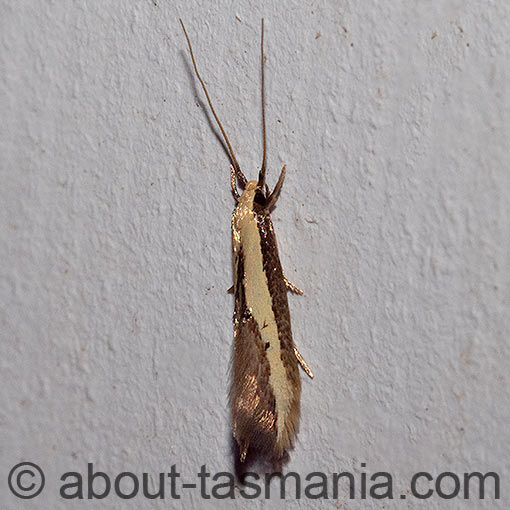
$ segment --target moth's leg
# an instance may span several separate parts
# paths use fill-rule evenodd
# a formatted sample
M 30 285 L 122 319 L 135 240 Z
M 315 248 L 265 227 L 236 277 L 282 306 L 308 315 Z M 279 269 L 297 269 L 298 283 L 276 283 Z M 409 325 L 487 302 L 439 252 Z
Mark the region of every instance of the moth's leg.
M 236 173 L 235 169 L 233 165 L 230 165 L 230 175 L 231 185 L 232 191 L 236 201 L 240 200 L 239 199 L 239 193 L 237 189 L 236 182 Z
M 293 293 L 300 295 L 303 295 L 304 293 L 303 291 L 289 281 L 285 275 L 283 276 L 285 284 L 288 290 Z
M 294 345 L 294 353 L 298 361 L 302 368 L 308 376 L 312 379 L 314 378 L 314 374 L 313 373 L 308 366 L 306 362 L 298 350 Z
M 232 294 L 234 293 L 234 285 L 232 285 L 227 291 L 227 293 Z

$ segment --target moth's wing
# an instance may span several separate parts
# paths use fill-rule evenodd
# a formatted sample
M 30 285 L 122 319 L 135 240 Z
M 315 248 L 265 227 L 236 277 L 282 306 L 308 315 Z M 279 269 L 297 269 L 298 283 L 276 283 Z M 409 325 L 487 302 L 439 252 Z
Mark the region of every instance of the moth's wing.
M 235 280 L 234 343 L 231 375 L 230 402 L 232 417 L 232 426 L 233 434 L 241 450 L 241 456 L 250 447 L 272 454 L 276 445 L 277 430 L 276 426 L 277 420 L 275 408 L 275 398 L 269 382 L 270 367 L 257 323 L 251 315 L 245 301 L 243 278 L 244 276 L 243 259 L 240 255 L 234 262 Z
M 275 409 L 275 399 L 269 381 L 269 364 L 264 356 L 260 353 L 261 340 L 258 328 L 253 318 L 249 318 L 238 326 L 234 342 L 234 348 L 232 366 L 232 382 L 230 394 L 233 433 L 242 451 L 246 451 L 249 446 L 267 452 L 272 452 L 275 447 L 277 432 L 276 426 L 277 420 Z
M 299 419 L 301 384 L 297 358 L 294 352 L 295 345 L 292 336 L 290 315 L 288 301 L 288 292 L 279 257 L 277 243 L 273 225 L 269 214 L 260 214 L 258 217 L 259 227 L 264 234 L 260 238 L 263 257 L 263 264 L 267 280 L 268 289 L 272 300 L 271 304 L 278 331 L 280 354 L 280 358 L 285 371 L 286 384 L 284 389 L 280 386 L 277 410 L 282 406 L 288 409 L 284 416 L 279 412 L 277 427 L 278 431 L 278 449 L 282 451 L 291 449 L 298 431 Z

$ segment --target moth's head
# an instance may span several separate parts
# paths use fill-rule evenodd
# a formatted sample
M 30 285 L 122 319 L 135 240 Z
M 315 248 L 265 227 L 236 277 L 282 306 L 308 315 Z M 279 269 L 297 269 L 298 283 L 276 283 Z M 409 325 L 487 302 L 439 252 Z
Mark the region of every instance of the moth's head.
M 245 187 L 242 195 L 260 206 L 264 207 L 266 203 L 266 197 L 263 190 L 258 184 L 258 181 L 248 181 Z
M 244 191 L 247 192 L 254 192 L 257 190 L 258 186 L 258 181 L 248 181 L 245 187 Z

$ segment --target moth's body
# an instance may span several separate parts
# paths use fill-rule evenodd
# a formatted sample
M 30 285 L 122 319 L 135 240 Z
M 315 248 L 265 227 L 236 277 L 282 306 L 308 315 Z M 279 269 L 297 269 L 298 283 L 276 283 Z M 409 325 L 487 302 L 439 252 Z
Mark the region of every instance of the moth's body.
M 233 434 L 239 445 L 243 459 L 248 447 L 264 451 L 268 457 L 279 459 L 291 448 L 298 429 L 299 407 L 301 388 L 297 359 L 294 351 L 287 295 L 288 291 L 279 258 L 273 226 L 268 211 L 254 200 L 257 192 L 257 181 L 250 181 L 240 197 L 232 219 L 233 264 L 235 300 L 234 321 L 234 349 L 230 398 L 232 413 Z
M 234 342 L 230 399 L 233 434 L 239 447 L 241 461 L 245 460 L 248 450 L 252 449 L 273 462 L 279 462 L 292 447 L 298 430 L 301 386 L 298 363 L 312 379 L 312 373 L 293 342 L 287 295 L 288 290 L 302 295 L 300 290 L 289 282 L 283 273 L 279 258 L 275 234 L 270 217 L 270 212 L 278 199 L 285 176 L 285 165 L 275 187 L 271 193 L 265 183 L 266 163 L 266 139 L 264 97 L 263 20 L 261 45 L 263 144 L 263 159 L 258 181 L 248 181 L 241 170 L 224 129 L 213 107 L 206 87 L 198 71 L 189 39 L 181 19 L 181 24 L 187 40 L 196 75 L 201 84 L 214 117 L 223 136 L 231 161 L 231 185 L 236 204 L 232 219 L 233 266 L 235 303 L 234 314 Z M 237 184 L 244 189 L 241 195 L 238 191 Z

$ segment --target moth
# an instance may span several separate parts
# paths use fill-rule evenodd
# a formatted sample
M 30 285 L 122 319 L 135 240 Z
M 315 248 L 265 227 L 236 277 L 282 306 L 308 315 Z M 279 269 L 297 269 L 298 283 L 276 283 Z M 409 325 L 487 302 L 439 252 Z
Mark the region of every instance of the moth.
M 288 451 L 292 449 L 298 431 L 301 387 L 298 365 L 313 379 L 312 372 L 294 344 L 287 295 L 288 291 L 303 295 L 302 291 L 291 283 L 285 276 L 280 262 L 274 228 L 270 216 L 280 194 L 285 176 L 285 164 L 274 188 L 271 192 L 266 183 L 266 131 L 264 85 L 264 19 L 261 28 L 261 86 L 263 157 L 257 180 L 248 181 L 238 163 L 230 142 L 213 106 L 206 86 L 198 70 L 190 41 L 182 20 L 180 20 L 187 42 L 195 73 L 201 85 L 212 113 L 223 137 L 231 160 L 230 171 L 230 183 L 236 204 L 232 217 L 232 239 L 234 284 L 232 288 L 235 298 L 233 321 L 234 325 L 234 341 L 229 398 L 231 411 L 232 431 L 239 449 L 240 462 L 244 462 L 249 451 L 253 451 L 272 462 L 278 463 L 285 459 Z M 243 189 L 241 194 L 238 186 Z

